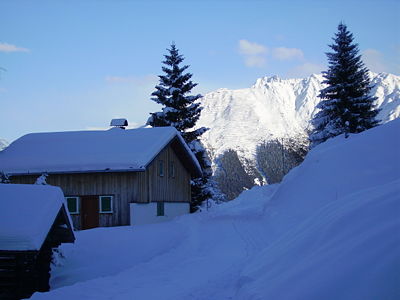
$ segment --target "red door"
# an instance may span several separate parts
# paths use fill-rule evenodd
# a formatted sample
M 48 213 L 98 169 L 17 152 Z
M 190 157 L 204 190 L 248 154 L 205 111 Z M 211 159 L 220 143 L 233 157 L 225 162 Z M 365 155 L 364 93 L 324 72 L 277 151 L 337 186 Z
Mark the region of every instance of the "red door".
M 96 227 L 100 226 L 99 225 L 99 200 L 98 196 L 82 196 L 81 199 L 81 220 L 82 228 L 80 229 L 88 229 Z

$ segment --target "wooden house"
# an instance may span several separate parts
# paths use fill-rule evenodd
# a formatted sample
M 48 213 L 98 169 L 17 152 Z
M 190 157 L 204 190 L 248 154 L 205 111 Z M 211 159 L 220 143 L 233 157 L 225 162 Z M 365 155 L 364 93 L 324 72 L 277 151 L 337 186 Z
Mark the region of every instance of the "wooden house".
M 190 178 L 201 176 L 201 169 L 197 160 L 177 130 L 172 127 L 144 128 L 125 130 L 121 124 L 115 122 L 116 127 L 102 131 L 84 131 L 28 134 L 13 142 L 10 146 L 0 153 L 0 170 L 11 176 L 12 183 L 33 184 L 39 175 L 48 173 L 47 184 L 62 187 L 74 225 L 75 229 L 86 229 L 101 226 L 116 226 L 157 222 L 185 213 L 189 212 L 191 197 Z
M 0 184 L 0 203 L 1 207 L 0 214 L 0 299 L 18 299 L 29 297 L 36 291 L 44 292 L 49 290 L 50 266 L 52 258 L 52 250 L 62 243 L 72 243 L 75 239 L 70 218 L 66 208 L 63 194 L 60 188 L 56 187 L 35 185 Z

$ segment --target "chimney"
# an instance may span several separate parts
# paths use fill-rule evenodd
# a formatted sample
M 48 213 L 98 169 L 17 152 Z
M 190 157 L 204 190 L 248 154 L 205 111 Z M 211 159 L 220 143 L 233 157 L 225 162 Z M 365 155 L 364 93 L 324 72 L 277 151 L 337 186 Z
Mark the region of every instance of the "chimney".
M 119 128 L 124 129 L 125 129 L 126 126 L 128 126 L 128 122 L 125 118 L 121 118 L 119 119 L 112 119 L 110 123 L 110 126 Z

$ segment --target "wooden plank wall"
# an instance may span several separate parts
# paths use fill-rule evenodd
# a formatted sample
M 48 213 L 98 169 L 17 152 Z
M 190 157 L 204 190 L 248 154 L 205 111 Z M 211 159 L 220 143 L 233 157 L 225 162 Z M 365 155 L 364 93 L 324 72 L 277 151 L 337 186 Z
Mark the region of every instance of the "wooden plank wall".
M 114 213 L 110 214 L 100 214 L 99 226 L 114 226 L 129 225 L 130 221 L 129 214 L 129 203 L 134 202 L 147 202 L 147 185 L 145 172 L 116 172 L 114 173 L 102 173 L 50 174 L 47 178 L 47 183 L 51 185 L 58 186 L 63 190 L 65 196 L 105 195 L 113 195 L 113 209 Z M 33 184 L 39 175 L 28 175 L 26 176 L 12 176 L 12 183 L 16 183 Z M 75 229 L 80 229 L 80 215 L 71 215 Z
M 191 178 L 190 174 L 178 158 L 171 146 L 169 146 L 160 152 L 160 153 L 152 162 L 148 167 L 149 187 L 149 194 L 150 202 L 166 201 L 169 202 L 190 202 L 191 198 L 190 182 Z M 175 177 L 169 177 L 169 163 L 174 161 L 175 169 Z M 164 163 L 164 177 L 159 176 L 159 162 L 161 159 Z
M 161 151 L 157 157 L 150 164 L 146 172 L 115 172 L 93 173 L 59 174 L 50 174 L 47 178 L 47 184 L 61 187 L 65 196 L 71 196 L 110 195 L 114 196 L 113 201 L 113 214 L 100 214 L 99 226 L 116 226 L 129 225 L 130 221 L 130 214 L 129 203 L 135 202 L 139 203 L 165 201 L 168 202 L 190 202 L 191 198 L 190 182 L 191 176 L 189 172 L 184 166 L 170 145 Z M 33 184 L 39 175 L 11 176 L 12 183 L 27 184 Z M 71 215 L 75 229 L 81 229 L 81 219 L 79 214 Z M 175 169 L 175 177 L 169 177 L 169 163 L 174 161 Z M 158 164 L 161 159 L 164 163 L 164 177 L 159 176 Z

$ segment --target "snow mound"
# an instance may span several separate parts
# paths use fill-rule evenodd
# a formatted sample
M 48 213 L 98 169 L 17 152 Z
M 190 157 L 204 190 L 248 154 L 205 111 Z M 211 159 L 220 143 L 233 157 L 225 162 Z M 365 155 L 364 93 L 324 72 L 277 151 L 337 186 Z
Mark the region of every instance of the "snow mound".
M 398 161 L 400 120 L 396 120 L 346 139 L 341 135 L 314 148 L 301 165 L 290 172 L 280 185 L 260 187 L 244 192 L 237 200 L 214 207 L 210 211 L 181 217 L 170 222 L 132 227 L 102 228 L 80 232 L 75 245 L 62 245 L 66 259 L 64 265 L 53 270 L 51 285 L 53 289 L 50 293 L 35 293 L 31 299 L 164 299 L 250 299 L 387 299 L 391 300 L 400 299 L 400 197 L 400 166 Z
M 288 174 L 268 204 L 264 208 L 264 214 L 270 216 L 265 224 L 266 232 L 274 238 L 274 242 L 261 251 L 258 258 L 249 263 L 241 274 L 246 283 L 238 294 L 238 299 L 325 299 L 398 299 L 400 295 L 400 234 L 400 197 L 400 161 L 396 158 L 400 152 L 400 143 L 398 137 L 400 126 L 400 119 L 346 139 L 342 136 L 330 140 L 311 151 L 302 164 Z
M 62 205 L 64 205 L 64 196 L 60 188 L 51 186 L 28 185 L 22 184 L 0 184 L 0 250 L 39 250 L 41 247 Z
M 0 151 L 7 147 L 9 144 L 5 139 L 1 139 L 0 137 Z

